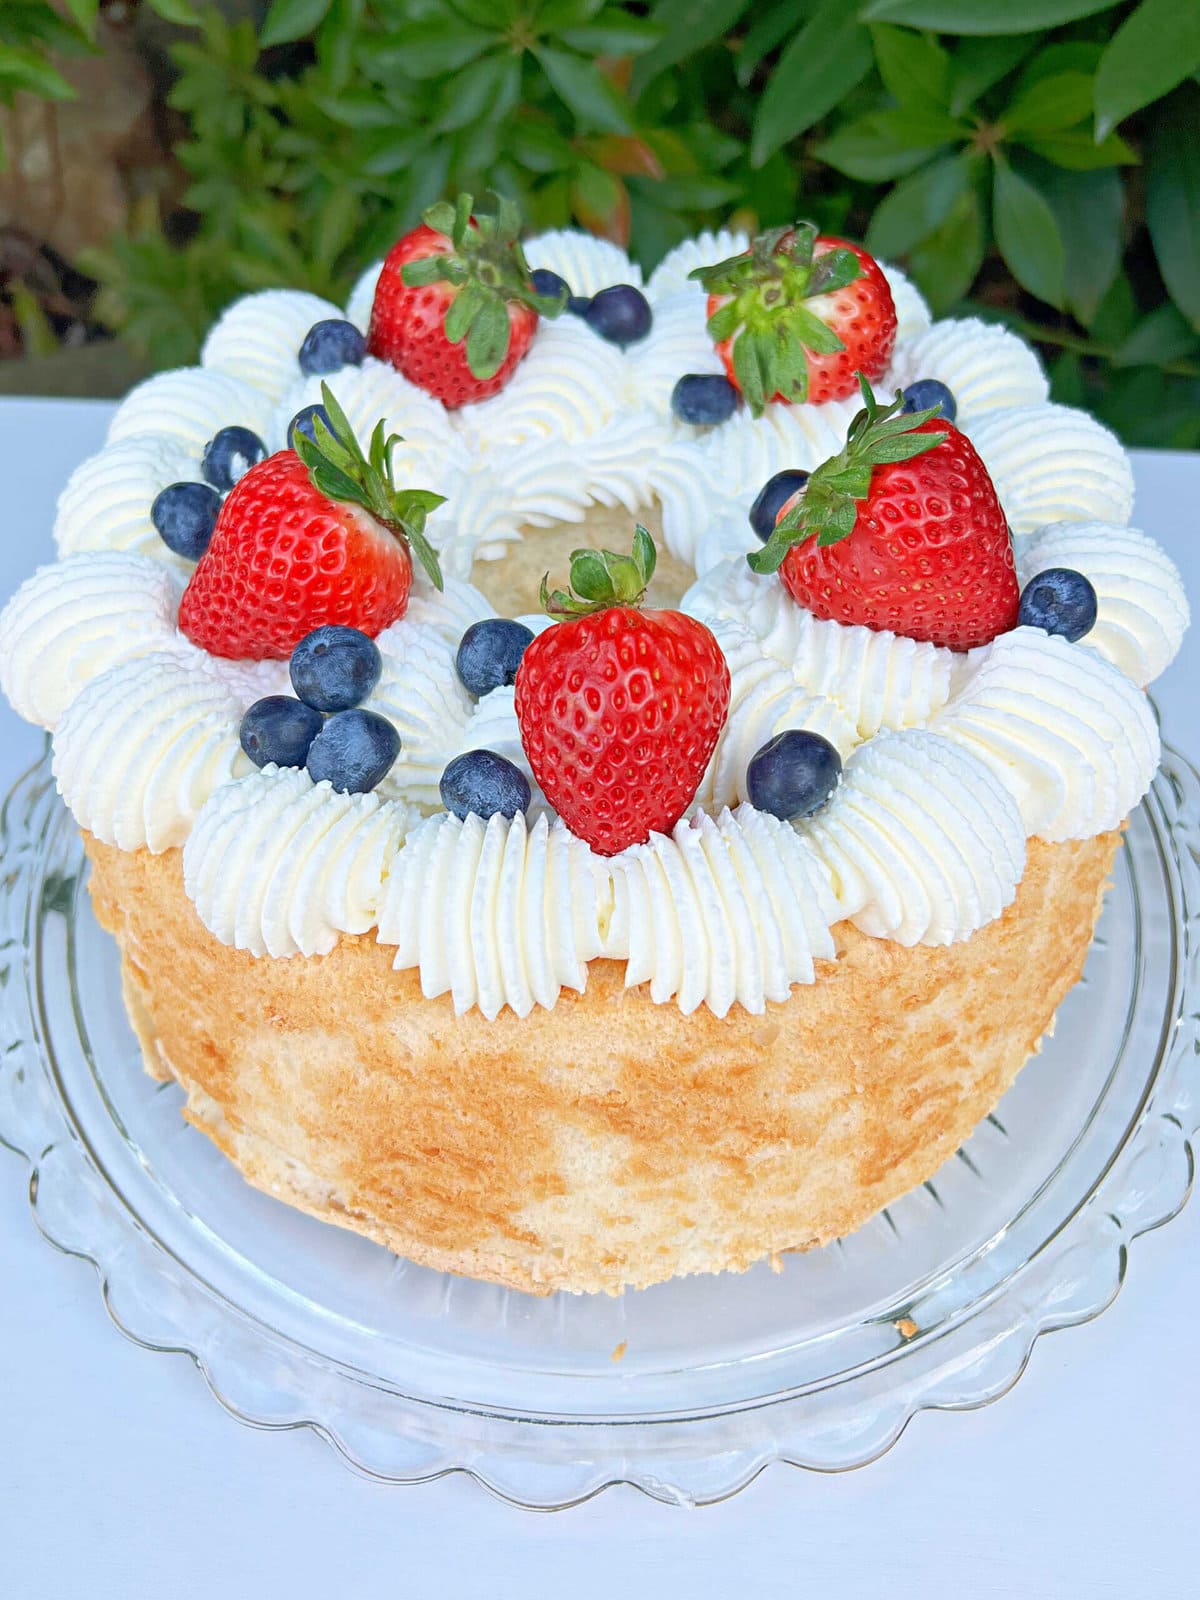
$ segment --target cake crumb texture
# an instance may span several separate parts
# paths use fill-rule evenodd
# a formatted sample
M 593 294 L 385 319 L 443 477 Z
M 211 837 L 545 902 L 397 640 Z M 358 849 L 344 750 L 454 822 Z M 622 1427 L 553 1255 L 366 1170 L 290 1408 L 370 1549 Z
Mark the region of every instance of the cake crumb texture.
M 183 889 L 180 852 L 119 851 L 85 834 L 96 914 L 121 945 L 125 993 L 150 1072 L 173 1075 L 189 1095 L 186 1113 L 256 1186 L 313 1215 L 355 1230 L 418 1263 L 536 1293 L 639 1288 L 685 1273 L 739 1270 L 782 1251 L 811 1248 L 848 1233 L 933 1173 L 994 1107 L 1049 1027 L 1059 1002 L 1080 976 L 1120 834 L 1112 832 L 1087 841 L 1031 845 L 1018 897 L 1001 917 L 956 946 L 907 948 L 837 925 L 838 961 L 819 964 L 818 979 L 756 1017 L 736 1007 L 724 1020 L 651 1002 L 647 987 L 624 989 L 622 963 L 593 961 L 587 990 L 520 1020 L 507 1010 L 493 1021 L 422 995 L 416 971 L 397 971 L 372 934 L 345 938 L 324 958 L 259 959 L 221 944 L 204 929 Z

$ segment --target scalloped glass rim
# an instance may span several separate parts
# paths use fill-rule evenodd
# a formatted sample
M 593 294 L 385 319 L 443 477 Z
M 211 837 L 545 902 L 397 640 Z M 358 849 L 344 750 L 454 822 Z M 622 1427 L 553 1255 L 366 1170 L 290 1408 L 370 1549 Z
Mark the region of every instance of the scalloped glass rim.
M 1200 776 L 1169 747 L 1150 794 L 1133 818 L 1084 982 L 1063 1005 L 1055 1037 L 943 1173 L 843 1243 L 738 1277 L 680 1280 L 634 1296 L 534 1299 L 427 1272 L 256 1194 L 177 1113 L 178 1093 L 143 1074 L 115 984 L 116 949 L 91 918 L 80 842 L 43 759 L 16 784 L 0 816 L 0 1138 L 31 1163 L 30 1205 L 48 1241 L 95 1264 L 112 1320 L 137 1343 L 191 1356 L 230 1413 L 259 1427 L 313 1426 L 361 1473 L 405 1484 L 463 1470 L 518 1506 L 567 1507 L 614 1483 L 630 1483 L 662 1501 L 697 1504 L 727 1497 L 774 1460 L 826 1471 L 862 1465 L 889 1449 L 918 1410 L 984 1405 L 1016 1382 L 1040 1333 L 1093 1318 L 1120 1288 L 1129 1240 L 1175 1215 L 1190 1192 L 1196 1107 L 1197 969 L 1200 964 Z

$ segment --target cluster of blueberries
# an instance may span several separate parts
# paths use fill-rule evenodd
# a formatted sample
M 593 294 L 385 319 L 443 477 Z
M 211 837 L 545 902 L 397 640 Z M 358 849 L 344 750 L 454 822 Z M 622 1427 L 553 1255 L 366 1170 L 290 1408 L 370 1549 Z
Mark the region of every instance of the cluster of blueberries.
M 271 695 L 256 701 L 243 715 L 240 732 L 241 747 L 257 766 L 305 767 L 315 783 L 327 780 L 338 793 L 364 793 L 374 789 L 392 768 L 402 744 L 398 732 L 387 718 L 362 706 L 381 679 L 382 659 L 376 642 L 356 628 L 327 624 L 308 633 L 294 649 L 288 668 L 294 695 Z M 485 819 L 500 811 L 509 818 L 528 809 L 531 799 L 529 784 L 520 769 L 495 752 L 481 748 L 454 758 L 446 767 L 439 786 L 444 805 L 462 819 L 472 812 Z M 533 635 L 526 626 L 508 619 L 486 619 L 469 627 L 459 645 L 455 664 L 462 682 L 471 694 L 479 698 L 502 684 L 512 685 L 522 656 Z
M 314 782 L 328 780 L 339 793 L 363 793 L 374 789 L 391 768 L 400 750 L 400 738 L 390 720 L 361 706 L 379 681 L 383 662 L 374 640 L 355 628 L 327 624 L 308 633 L 293 650 L 288 669 L 295 696 L 271 695 L 251 704 L 241 722 L 240 739 L 243 750 L 257 766 L 306 767 Z
M 566 281 L 552 270 L 542 268 L 531 271 L 531 280 L 538 295 L 555 296 L 566 295 L 566 308 L 568 312 L 581 318 L 601 338 L 622 348 L 646 338 L 652 325 L 652 310 L 645 296 L 634 285 L 622 284 L 606 287 L 590 297 L 573 295 Z
M 151 506 L 151 522 L 169 549 L 186 560 L 198 561 L 208 548 L 224 497 L 250 468 L 266 458 L 268 452 L 264 441 L 248 427 L 236 425 L 221 428 L 205 448 L 201 464 L 202 481 L 177 482 L 161 490 Z M 316 323 L 306 335 L 298 354 L 299 369 L 307 376 L 327 376 L 347 366 L 361 366 L 366 354 L 366 342 L 360 330 L 347 320 L 329 319 Z M 331 422 L 323 406 L 316 404 L 302 408 L 288 426 L 287 441 L 290 449 L 298 432 L 314 438 L 314 419 L 319 416 L 328 428 Z

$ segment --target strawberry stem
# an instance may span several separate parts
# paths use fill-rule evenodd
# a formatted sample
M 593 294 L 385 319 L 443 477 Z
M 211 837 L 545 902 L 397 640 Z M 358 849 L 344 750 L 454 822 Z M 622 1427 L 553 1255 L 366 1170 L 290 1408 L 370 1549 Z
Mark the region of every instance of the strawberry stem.
M 654 542 L 646 527 L 637 523 L 630 556 L 605 550 L 577 549 L 570 554 L 570 592 L 549 589 L 549 574 L 543 577 L 540 593 L 541 606 L 549 615 L 562 619 L 589 615 L 616 606 L 636 607 L 640 604 L 655 570 L 657 558 Z
M 401 435 L 386 435 L 382 418 L 373 429 L 368 451 L 365 455 L 347 417 L 327 383 L 321 383 L 322 404 L 331 424 L 327 427 L 319 413 L 313 420 L 314 439 L 296 431 L 293 447 L 304 464 L 315 488 L 330 500 L 359 505 L 402 542 L 409 543 L 435 587 L 441 592 L 444 586 L 437 553 L 425 535 L 427 514 L 446 501 L 444 496 L 427 490 L 398 490 L 394 480 L 391 457 Z
M 422 217 L 426 225 L 449 240 L 452 250 L 406 263 L 401 274 L 406 287 L 419 287 L 445 281 L 455 289 L 445 316 L 444 331 L 447 342 L 457 345 L 465 339 L 467 363 L 473 375 L 480 380 L 495 376 L 508 354 L 511 335 L 508 307 L 511 302 L 526 305 L 545 318 L 556 318 L 565 308 L 566 294 L 541 295 L 534 289 L 531 272 L 519 242 L 521 215 L 514 201 L 492 194 L 485 195 L 476 209 L 471 195 L 463 193 L 453 205 L 444 200 L 429 208 Z
M 795 404 L 807 399 L 809 379 L 808 354 L 830 355 L 846 348 L 840 336 L 806 302 L 842 289 L 860 277 L 863 269 L 854 251 L 840 245 L 813 259 L 818 230 L 812 222 L 798 222 L 793 226 L 773 229 L 754 238 L 749 252 L 689 273 L 711 295 L 725 297 L 708 320 L 708 329 L 716 344 L 732 338 L 732 359 L 738 386 L 755 417 L 776 394 Z
M 860 502 L 867 500 L 874 466 L 909 460 L 940 445 L 945 434 L 916 432 L 924 422 L 940 416 L 940 407 L 904 414 L 902 393 L 888 406 L 880 407 L 867 380 L 860 372 L 857 376 L 865 405 L 852 419 L 843 451 L 815 469 L 796 498 L 796 503 L 781 516 L 766 544 L 746 556 L 752 570 L 763 575 L 778 571 L 789 549 L 815 536 L 818 546 L 827 546 L 848 537 L 854 531 Z

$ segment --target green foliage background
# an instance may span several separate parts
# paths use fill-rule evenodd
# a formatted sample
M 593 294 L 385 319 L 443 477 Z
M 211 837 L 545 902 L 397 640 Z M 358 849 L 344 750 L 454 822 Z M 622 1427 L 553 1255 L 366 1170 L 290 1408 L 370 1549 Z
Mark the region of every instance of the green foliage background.
M 176 155 L 189 174 L 187 240 L 168 243 L 156 215 L 91 266 L 104 280 L 104 313 L 163 365 L 191 360 L 213 315 L 236 293 L 286 282 L 335 298 L 432 201 L 459 188 L 496 187 L 520 199 L 532 229 L 577 224 L 627 243 L 645 268 L 688 233 L 729 220 L 753 228 L 805 215 L 906 266 L 938 313 L 968 310 L 1008 322 L 1043 349 L 1058 399 L 1090 406 L 1132 443 L 1200 446 L 1200 0 L 699 0 L 273 0 L 258 32 L 192 0 L 148 0 L 181 27 L 171 101 L 189 130 Z M 85 30 L 96 0 L 73 0 L 72 15 Z M 6 61 L 0 23 L 0 96 Z

